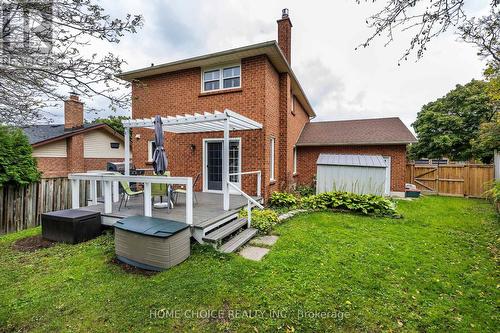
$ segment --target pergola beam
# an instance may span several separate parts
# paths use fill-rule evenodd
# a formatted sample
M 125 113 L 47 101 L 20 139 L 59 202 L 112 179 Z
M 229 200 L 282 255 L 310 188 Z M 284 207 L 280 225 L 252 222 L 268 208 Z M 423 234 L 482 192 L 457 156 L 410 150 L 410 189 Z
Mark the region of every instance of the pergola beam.
M 230 203 L 229 184 L 229 134 L 230 130 L 254 130 L 263 128 L 262 124 L 230 110 L 226 109 L 224 112 L 214 111 L 213 113 L 205 112 L 203 114 L 197 113 L 190 115 L 186 114 L 182 115 L 162 117 L 163 132 L 180 133 L 223 132 L 222 176 L 223 182 L 222 187 L 224 199 L 223 204 L 224 210 L 229 210 Z M 142 119 L 137 119 L 123 120 L 122 123 L 125 129 L 125 174 L 129 175 L 130 151 L 130 128 L 145 128 L 154 129 L 154 118 L 146 118 Z

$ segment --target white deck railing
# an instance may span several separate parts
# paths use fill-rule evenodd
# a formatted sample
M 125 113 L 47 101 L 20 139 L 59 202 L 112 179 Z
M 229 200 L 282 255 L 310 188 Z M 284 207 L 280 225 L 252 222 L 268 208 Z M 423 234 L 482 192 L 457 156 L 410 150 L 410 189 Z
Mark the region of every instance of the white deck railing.
M 229 176 L 238 176 L 245 175 L 256 174 L 257 176 L 256 193 L 257 197 L 261 197 L 261 186 L 262 188 L 261 179 L 261 171 L 259 170 L 255 170 L 257 171 L 250 171 L 235 173 L 230 173 Z M 240 178 L 240 182 L 241 184 L 241 180 Z M 242 191 L 237 191 L 240 192 Z
M 75 209 L 79 208 L 79 192 L 80 180 L 90 181 L 90 186 L 91 202 L 97 205 L 97 181 L 103 182 L 104 198 L 104 213 L 112 213 L 112 203 L 118 201 L 118 182 L 132 182 L 144 184 L 144 215 L 151 217 L 152 211 L 151 184 L 185 185 L 186 191 L 186 223 L 192 225 L 193 223 L 193 184 L 192 177 L 176 177 L 154 176 L 130 176 L 111 174 L 108 172 L 100 173 L 78 173 L 67 175 L 71 181 L 72 191 L 72 208 Z
M 258 202 L 249 195 L 243 191 L 236 185 L 228 180 L 228 185 L 239 193 L 247 199 L 247 224 L 249 228 L 251 225 L 252 214 L 251 211 L 253 207 L 257 207 L 263 209 L 264 207 Z M 257 187 L 256 191 L 257 197 L 261 198 L 261 171 L 259 170 L 257 171 L 250 171 L 246 172 L 234 173 L 229 174 L 229 176 L 256 174 L 257 176 Z M 241 184 L 241 178 L 240 181 Z

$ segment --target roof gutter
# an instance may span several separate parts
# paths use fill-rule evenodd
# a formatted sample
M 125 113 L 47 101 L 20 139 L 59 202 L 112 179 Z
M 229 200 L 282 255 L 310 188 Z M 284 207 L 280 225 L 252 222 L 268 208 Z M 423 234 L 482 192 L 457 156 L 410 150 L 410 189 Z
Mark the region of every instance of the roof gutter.
M 143 78 L 190 68 L 201 67 L 204 65 L 200 64 L 213 58 L 222 57 L 238 53 L 242 53 L 260 48 L 263 49 L 261 54 L 267 54 L 264 49 L 270 48 L 278 54 L 283 66 L 285 67 L 285 72 L 289 73 L 292 79 L 292 82 L 299 91 L 302 98 L 303 106 L 311 119 L 317 116 L 316 115 L 304 91 L 291 67 L 280 48 L 275 40 L 265 42 L 242 47 L 223 51 L 190 58 L 186 59 L 143 68 L 115 74 L 116 77 L 131 82 Z M 178 67 L 170 71 L 166 69 L 170 67 Z
M 367 142 L 345 143 L 297 143 L 296 146 L 301 147 L 309 147 L 330 146 L 363 146 L 384 145 L 405 145 L 413 143 L 415 143 L 418 141 L 396 141 L 392 142 Z

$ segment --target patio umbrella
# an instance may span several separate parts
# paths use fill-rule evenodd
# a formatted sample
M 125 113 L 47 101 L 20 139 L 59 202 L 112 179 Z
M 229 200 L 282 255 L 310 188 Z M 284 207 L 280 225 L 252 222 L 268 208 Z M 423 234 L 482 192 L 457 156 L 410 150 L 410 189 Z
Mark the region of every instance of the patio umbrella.
M 153 154 L 153 166 L 155 173 L 159 175 L 163 175 L 167 168 L 168 164 L 167 155 L 164 148 L 164 141 L 162 123 L 161 117 L 156 114 L 154 124 L 155 138 L 154 143 L 155 141 L 155 150 Z

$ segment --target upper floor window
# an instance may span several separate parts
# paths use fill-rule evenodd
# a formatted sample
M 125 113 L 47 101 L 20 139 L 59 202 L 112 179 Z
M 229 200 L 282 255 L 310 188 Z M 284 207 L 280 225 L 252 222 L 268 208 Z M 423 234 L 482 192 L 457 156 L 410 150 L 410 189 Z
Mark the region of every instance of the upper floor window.
M 203 73 L 203 91 L 211 91 L 225 89 L 237 88 L 241 87 L 241 65 L 234 65 L 214 69 L 204 70 Z

